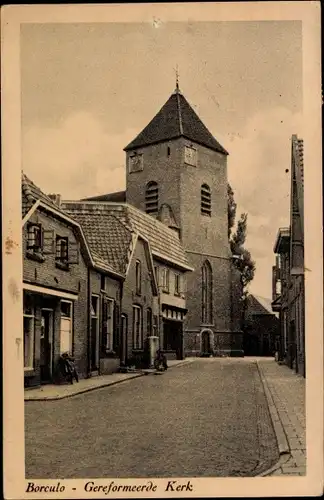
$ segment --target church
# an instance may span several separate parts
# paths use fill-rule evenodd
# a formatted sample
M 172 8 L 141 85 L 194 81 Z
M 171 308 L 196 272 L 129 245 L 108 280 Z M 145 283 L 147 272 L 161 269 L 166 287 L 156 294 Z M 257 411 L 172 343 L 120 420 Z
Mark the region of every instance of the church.
M 166 102 L 145 128 L 124 149 L 126 156 L 126 191 L 87 198 L 87 200 L 106 201 L 130 204 L 158 219 L 177 233 L 184 248 L 189 262 L 194 271 L 188 274 L 186 285 L 186 297 L 187 311 L 184 324 L 183 338 L 185 355 L 220 355 L 243 356 L 243 338 L 240 329 L 240 306 L 241 288 L 239 275 L 235 267 L 228 240 L 227 163 L 228 153 L 209 131 L 188 102 L 180 90 L 177 82 L 175 90 Z

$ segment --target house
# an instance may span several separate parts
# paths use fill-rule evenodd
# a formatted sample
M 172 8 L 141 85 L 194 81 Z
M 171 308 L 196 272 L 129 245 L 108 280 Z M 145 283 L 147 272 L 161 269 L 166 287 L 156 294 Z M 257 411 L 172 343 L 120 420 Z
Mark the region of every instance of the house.
M 276 263 L 273 267 L 273 295 L 272 310 L 279 313 L 281 329 L 280 340 L 280 358 L 285 360 L 289 366 L 297 372 L 305 376 L 306 365 L 305 354 L 305 295 L 304 272 L 304 205 L 303 198 L 304 182 L 303 141 L 295 135 L 292 136 L 291 169 L 290 218 L 290 227 L 280 228 L 274 246 L 274 252 L 276 256 Z
M 113 325 L 108 332 L 104 331 L 101 319 L 103 305 L 102 293 L 108 290 L 113 302 L 111 307 L 113 311 L 118 310 L 120 299 L 120 291 L 123 275 L 91 252 L 80 225 L 60 208 L 58 196 L 49 196 L 44 194 L 26 175 L 22 173 L 22 220 L 23 242 L 23 319 L 24 345 L 24 376 L 25 388 L 59 381 L 58 361 L 61 354 L 68 351 L 75 359 L 76 367 L 81 379 L 100 372 L 99 359 L 100 346 L 113 352 L 115 367 L 119 366 L 118 346 L 108 334 L 114 330 Z
M 256 356 L 272 356 L 275 352 L 276 346 L 280 336 L 280 324 L 278 314 L 272 311 L 271 300 L 266 298 L 251 294 L 249 294 L 246 299 L 245 315 L 244 322 L 244 352 L 245 356 L 249 355 Z
M 228 239 L 227 188 L 227 159 L 228 153 L 214 137 L 202 122 L 182 93 L 177 84 L 176 89 L 146 127 L 125 147 L 126 157 L 126 191 L 88 198 L 89 201 L 121 202 L 125 199 L 127 204 L 135 207 L 152 218 L 161 221 L 178 235 L 185 250 L 189 267 L 195 270 L 187 276 L 186 301 L 188 311 L 183 325 L 184 349 L 187 355 L 217 353 L 235 356 L 243 356 L 243 337 L 240 327 L 239 277 L 234 267 Z
M 150 337 L 159 337 L 159 346 L 163 348 L 169 358 L 183 359 L 183 325 L 186 313 L 186 274 L 193 269 L 189 266 L 185 252 L 181 244 L 177 233 L 162 223 L 127 203 L 95 201 L 63 201 L 62 206 L 69 215 L 79 222 L 85 233 L 90 246 L 103 258 L 110 258 L 105 253 L 107 248 L 117 248 L 116 256 L 127 264 L 122 292 L 121 327 L 124 349 L 122 356 L 123 364 L 147 365 Z M 114 235 L 111 229 L 112 224 L 120 224 L 120 231 Z

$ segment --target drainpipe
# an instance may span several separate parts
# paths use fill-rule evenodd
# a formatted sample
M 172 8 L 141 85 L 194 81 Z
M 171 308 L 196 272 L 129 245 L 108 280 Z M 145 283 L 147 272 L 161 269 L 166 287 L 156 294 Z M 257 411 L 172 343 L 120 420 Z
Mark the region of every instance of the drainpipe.
M 120 365 L 122 366 L 126 366 L 126 355 L 127 337 L 128 331 L 127 333 L 128 328 L 127 328 L 125 332 L 122 323 L 122 316 L 123 312 L 122 308 L 123 298 L 123 281 L 120 281 L 120 290 L 119 311 L 119 317 L 118 319 L 120 327 L 121 334 L 120 337 Z M 127 326 L 128 327 L 128 323 Z

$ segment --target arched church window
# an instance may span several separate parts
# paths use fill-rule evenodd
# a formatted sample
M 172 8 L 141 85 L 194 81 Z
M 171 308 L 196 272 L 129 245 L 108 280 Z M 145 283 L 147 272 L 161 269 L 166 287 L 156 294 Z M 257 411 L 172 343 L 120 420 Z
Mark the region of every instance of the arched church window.
M 210 188 L 207 184 L 203 184 L 201 187 L 201 214 L 207 216 L 211 216 L 211 192 Z
M 212 312 L 212 302 L 213 290 L 212 269 L 210 263 L 207 259 L 202 266 L 202 324 L 212 324 L 213 317 Z
M 146 213 L 153 215 L 157 215 L 158 211 L 158 185 L 156 182 L 152 181 L 147 184 L 146 188 L 145 197 L 145 209 Z

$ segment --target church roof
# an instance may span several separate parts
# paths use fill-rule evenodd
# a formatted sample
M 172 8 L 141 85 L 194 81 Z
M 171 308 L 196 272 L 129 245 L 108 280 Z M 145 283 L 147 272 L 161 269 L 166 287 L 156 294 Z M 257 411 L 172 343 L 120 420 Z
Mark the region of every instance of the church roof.
M 120 192 L 116 192 L 105 194 L 99 195 L 87 198 L 85 198 L 81 201 L 101 201 L 122 202 L 126 202 L 126 191 L 118 191 Z
M 177 89 L 169 98 L 165 104 L 150 122 L 134 140 L 127 145 L 124 149 L 126 151 L 153 144 L 181 137 L 184 137 L 206 147 L 226 155 L 229 154 L 227 152 L 213 136 L 200 119 L 181 92 Z

